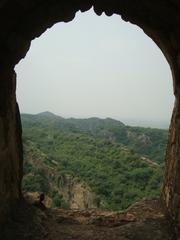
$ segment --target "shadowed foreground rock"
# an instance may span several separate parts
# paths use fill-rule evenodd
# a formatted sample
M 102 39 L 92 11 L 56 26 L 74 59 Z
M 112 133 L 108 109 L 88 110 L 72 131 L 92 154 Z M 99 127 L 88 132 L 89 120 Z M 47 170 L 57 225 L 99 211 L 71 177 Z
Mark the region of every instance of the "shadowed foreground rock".
M 54 209 L 43 209 L 40 205 L 35 207 L 24 202 L 17 210 L 12 220 L 8 224 L 4 230 L 0 239 L 7 240 L 17 239 L 20 240 L 63 240 L 74 239 L 85 240 L 89 239 L 94 240 L 152 240 L 174 240 L 175 236 L 168 222 L 166 221 L 158 200 L 143 200 L 143 201 L 135 204 L 125 211 L 121 212 L 113 212 L 94 209 L 86 211 Z

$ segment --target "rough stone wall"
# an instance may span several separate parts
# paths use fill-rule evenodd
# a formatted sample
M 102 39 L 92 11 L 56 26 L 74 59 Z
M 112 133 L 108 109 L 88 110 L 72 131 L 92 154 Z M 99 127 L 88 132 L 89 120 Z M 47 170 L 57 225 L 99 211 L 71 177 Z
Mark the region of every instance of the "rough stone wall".
M 122 19 L 128 21 L 141 27 L 147 35 L 151 37 L 161 49 L 170 65 L 172 70 L 174 90 L 176 101 L 169 134 L 169 140 L 166 157 L 166 167 L 162 195 L 162 199 L 170 215 L 175 220 L 177 227 L 180 223 L 180 215 L 179 211 L 180 205 L 180 117 L 180 32 L 179 28 L 180 24 L 180 0 L 82 0 L 0 0 L 0 102 L 0 178 L 0 203 L 7 199 L 12 201 L 20 196 L 20 188 L 19 190 L 21 175 L 22 156 L 21 147 L 21 138 L 18 113 L 16 105 L 15 90 L 15 76 L 12 69 L 26 54 L 30 46 L 31 40 L 39 36 L 48 28 L 57 22 L 63 21 L 67 22 L 72 20 L 78 10 L 85 11 L 89 9 L 93 6 L 95 11 L 99 16 L 103 11 L 109 16 L 115 13 L 121 15 Z
M 175 103 L 169 134 L 169 138 L 168 145 L 166 152 L 166 165 L 164 177 L 164 181 L 162 193 L 162 199 L 166 208 L 168 215 L 173 221 L 176 227 L 177 232 L 180 237 L 180 97 L 177 97 Z
M 3 219 L 6 212 L 10 210 L 9 205 L 14 203 L 20 196 L 21 191 L 20 188 L 22 172 L 22 161 L 21 128 L 19 119 L 18 106 L 16 102 L 15 92 L 16 76 L 13 70 L 5 69 L 0 72 L 0 125 L 0 224 Z

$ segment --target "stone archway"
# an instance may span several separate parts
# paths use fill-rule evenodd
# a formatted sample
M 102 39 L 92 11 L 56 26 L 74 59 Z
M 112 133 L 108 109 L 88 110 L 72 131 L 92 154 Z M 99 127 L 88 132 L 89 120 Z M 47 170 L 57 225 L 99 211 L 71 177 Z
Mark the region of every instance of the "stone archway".
M 1 32 L 0 37 L 0 134 L 1 138 L 0 145 L 0 222 L 3 220 L 11 204 L 20 199 L 21 195 L 22 161 L 21 127 L 19 113 L 15 94 L 16 76 L 14 71 L 14 67 L 26 54 L 30 46 L 31 40 L 41 35 L 48 28 L 57 22 L 67 22 L 72 20 L 78 10 L 84 11 L 88 10 L 93 6 L 95 11 L 99 16 L 103 11 L 109 16 L 115 13 L 119 15 L 125 20 L 137 25 L 142 28 L 147 35 L 157 44 L 164 54 L 171 67 L 173 78 L 174 93 L 176 98 L 171 124 L 168 144 L 166 156 L 166 166 L 162 196 L 162 200 L 167 211 L 178 227 L 180 223 L 179 215 L 180 211 L 180 133 L 180 33 L 179 29 L 180 19 L 180 4 L 178 0 L 97 0 L 60 0 L 62 1 L 54 0 L 35 1 L 29 0 L 14 0 L 13 2 L 9 0 L 1 0 L 0 3 Z

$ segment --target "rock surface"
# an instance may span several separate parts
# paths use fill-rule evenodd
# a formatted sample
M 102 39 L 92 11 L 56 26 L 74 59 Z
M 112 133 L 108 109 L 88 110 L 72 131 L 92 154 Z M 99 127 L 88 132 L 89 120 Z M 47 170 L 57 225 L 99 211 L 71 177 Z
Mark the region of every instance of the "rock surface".
M 63 182 L 57 186 L 52 185 L 52 189 L 57 191 L 62 197 L 63 199 L 67 204 L 67 208 L 72 209 L 85 210 L 83 209 L 96 208 L 97 206 L 95 200 L 91 191 L 87 184 L 79 182 L 76 178 L 69 176 L 63 176 Z M 23 194 L 25 198 L 29 202 L 33 203 L 34 202 L 38 202 L 39 200 L 39 193 L 37 192 L 27 192 Z M 51 197 L 46 195 L 45 197 L 44 204 L 49 208 L 53 206 L 53 201 Z
M 78 180 L 71 176 L 62 176 L 59 182 L 58 191 L 62 194 L 63 198 L 69 205 L 70 209 L 79 209 L 81 210 L 89 208 L 95 208 L 96 206 L 92 193 L 91 189 L 84 183 L 84 184 L 78 181 Z
M 40 205 L 35 208 L 25 203 L 21 204 L 21 205 L 15 214 L 13 220 L 9 222 L 9 223 L 1 236 L 3 240 L 10 240 L 14 239 L 23 240 L 59 240 L 59 239 L 63 240 L 72 239 L 85 240 L 89 239 L 94 240 L 152 240 L 174 240 L 175 236 L 160 207 L 159 200 L 155 199 L 153 200 L 144 200 L 141 202 L 135 204 L 125 211 L 121 212 L 111 212 L 95 209 L 81 211 L 77 210 L 46 209 Z

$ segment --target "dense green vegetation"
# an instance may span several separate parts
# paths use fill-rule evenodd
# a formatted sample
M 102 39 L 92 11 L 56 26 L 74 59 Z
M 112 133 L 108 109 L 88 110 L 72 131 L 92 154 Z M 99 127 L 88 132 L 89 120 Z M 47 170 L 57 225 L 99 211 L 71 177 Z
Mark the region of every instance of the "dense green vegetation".
M 63 175 L 71 175 L 88 184 L 91 188 L 97 203 L 99 207 L 108 209 L 119 210 L 127 207 L 134 202 L 146 196 L 155 196 L 159 195 L 161 186 L 164 161 L 164 155 L 167 139 L 167 130 L 163 130 L 147 128 L 133 127 L 126 126 L 121 122 L 111 119 L 100 119 L 96 118 L 84 119 L 64 119 L 48 112 L 36 115 L 22 114 L 24 153 L 25 158 L 23 187 L 25 191 L 35 191 L 44 192 L 53 198 L 55 206 L 62 206 L 63 199 L 55 192 L 52 189 L 53 184 L 57 184 L 59 178 Z M 50 179 L 48 169 L 54 169 L 55 173 Z

